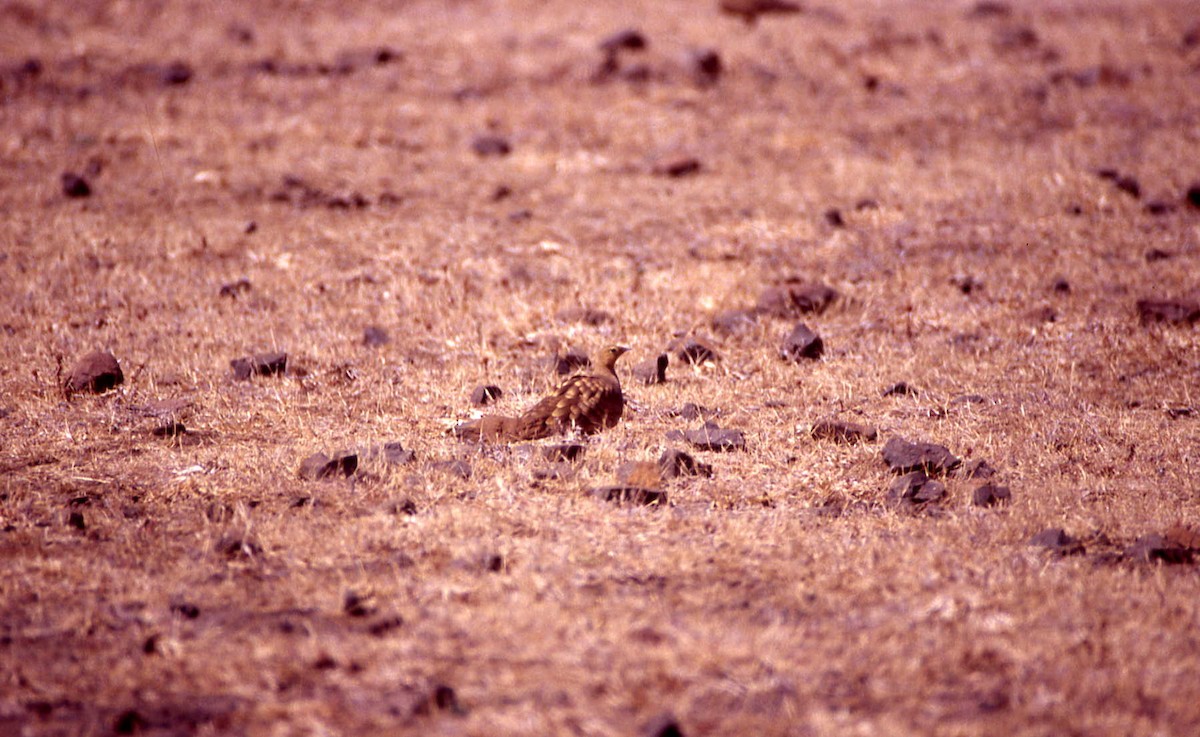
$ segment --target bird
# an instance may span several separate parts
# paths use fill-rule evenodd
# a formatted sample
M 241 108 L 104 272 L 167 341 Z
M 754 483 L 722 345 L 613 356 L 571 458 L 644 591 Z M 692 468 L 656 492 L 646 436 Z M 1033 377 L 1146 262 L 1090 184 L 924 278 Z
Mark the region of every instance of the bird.
M 539 401 L 517 417 L 490 415 L 454 428 L 454 435 L 464 440 L 505 441 L 527 441 L 541 439 L 574 431 L 588 435 L 613 427 L 620 421 L 624 410 L 624 401 L 620 381 L 615 369 L 615 363 L 629 348 L 615 345 L 602 350 L 592 360 L 593 369 L 575 374 L 564 381 L 553 393 Z
M 754 25 L 759 15 L 798 13 L 803 9 L 799 4 L 785 0 L 719 0 L 718 6 L 721 12 L 730 15 L 739 16 L 748 25 Z

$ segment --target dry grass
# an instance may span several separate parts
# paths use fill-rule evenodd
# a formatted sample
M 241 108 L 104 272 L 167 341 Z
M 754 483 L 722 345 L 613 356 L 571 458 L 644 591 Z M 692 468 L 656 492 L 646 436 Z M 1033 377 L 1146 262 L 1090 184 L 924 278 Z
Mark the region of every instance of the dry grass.
M 475 2 L 260 3 L 249 9 L 193 3 L 0 4 L 0 331 L 0 733 L 55 734 L 633 734 L 661 711 L 675 714 L 685 734 L 1191 735 L 1200 730 L 1200 588 L 1195 567 L 1055 557 L 1026 543 L 1043 527 L 1108 536 L 1114 548 L 1199 515 L 1198 328 L 1138 324 L 1138 297 L 1183 297 L 1200 290 L 1200 213 L 1180 199 L 1200 173 L 1200 47 L 1183 44 L 1195 10 L 1190 2 L 1013 2 L 1009 17 L 971 17 L 968 3 L 842 2 L 748 28 L 704 3 Z M 723 360 L 697 369 L 672 364 L 664 386 L 627 385 L 630 413 L 560 479 L 534 480 L 547 463 L 528 450 L 460 445 L 445 430 L 473 413 L 467 395 L 480 382 L 502 385 L 501 413 L 527 407 L 551 382 L 544 360 L 560 347 L 631 344 L 624 368 L 656 355 L 678 330 L 710 336 Z M 718 423 L 747 433 L 746 453 L 698 453 L 715 475 L 670 482 L 668 508 L 624 508 L 589 497 L 625 461 L 657 458 L 686 401 L 721 411 Z M 974 482 L 951 477 L 947 502 L 918 516 L 888 509 L 881 445 L 893 435 L 942 443 L 964 459 L 987 459 L 1015 496 L 1005 508 L 971 507 Z M 766 318 L 741 337 L 713 336 L 713 313 L 753 305 L 763 287 L 792 274 L 834 285 L 843 297 L 823 315 L 804 317 L 828 345 L 819 363 L 785 364 L 776 349 L 793 322 Z M 400 440 L 418 460 L 351 480 L 301 482 L 295 471 L 306 455 Z M 649 81 L 592 83 L 601 37 L 629 25 L 646 33 Z M 62 396 L 59 372 L 98 347 L 120 358 L 127 382 L 104 396 Z M 807 424 L 830 415 L 880 427 L 879 442 L 848 447 L 809 439 Z M 234 382 L 228 360 L 268 349 L 289 352 L 289 376 Z M 719 48 L 727 71 L 712 88 L 693 83 L 686 53 L 701 45 Z M 154 438 L 149 403 L 186 398 L 184 437 Z M 90 167 L 91 198 L 65 199 L 58 176 Z M 512 142 L 508 157 L 477 157 L 470 141 L 490 131 Z M 196 71 L 186 85 L 163 86 L 154 67 L 181 58 Z M 701 160 L 699 175 L 672 179 L 652 172 L 679 155 Z M 1140 201 L 1095 175 L 1106 166 L 1139 178 Z M 613 314 L 599 327 L 554 318 L 580 304 Z M 367 325 L 388 330 L 387 346 L 361 345 Z M 919 396 L 880 397 L 898 380 L 920 388 Z M 472 465 L 466 480 L 435 465 L 454 458 Z M 388 65 L 369 62 L 380 45 L 404 54 Z M 251 290 L 221 298 L 221 285 L 247 277 Z M 321 72 L 349 51 L 351 73 Z M 327 207 L 357 192 L 369 206 Z M 40 75 L 19 72 L 25 57 L 41 59 Z M 1144 209 L 1154 199 L 1175 206 L 1160 216 Z

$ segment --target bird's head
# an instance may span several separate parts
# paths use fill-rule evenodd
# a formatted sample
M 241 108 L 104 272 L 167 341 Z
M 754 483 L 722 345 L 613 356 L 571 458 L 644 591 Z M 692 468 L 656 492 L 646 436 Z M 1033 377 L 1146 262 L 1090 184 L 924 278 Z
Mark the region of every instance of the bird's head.
M 630 349 L 627 346 L 615 345 L 606 348 L 601 351 L 598 362 L 600 366 L 605 368 L 611 371 L 614 367 L 617 360 Z

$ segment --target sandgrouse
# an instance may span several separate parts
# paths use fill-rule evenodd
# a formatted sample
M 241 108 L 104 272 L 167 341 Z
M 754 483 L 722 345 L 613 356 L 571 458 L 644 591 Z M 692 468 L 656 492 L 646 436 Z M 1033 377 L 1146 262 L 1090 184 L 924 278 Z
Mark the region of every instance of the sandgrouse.
M 592 359 L 593 370 L 572 375 L 552 393 L 515 418 L 490 415 L 457 427 L 454 432 L 460 439 L 500 441 L 535 440 L 575 431 L 585 434 L 592 434 L 617 425 L 623 413 L 624 403 L 620 382 L 615 370 L 615 363 L 628 349 L 622 346 L 613 346 L 602 351 Z

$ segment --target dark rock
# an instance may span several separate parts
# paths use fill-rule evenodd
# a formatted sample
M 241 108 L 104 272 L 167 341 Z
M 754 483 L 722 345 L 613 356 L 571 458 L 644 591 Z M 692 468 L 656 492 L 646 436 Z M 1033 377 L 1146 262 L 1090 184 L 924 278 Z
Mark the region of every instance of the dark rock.
M 993 0 L 978 0 L 967 13 L 968 17 L 975 18 L 989 18 L 998 17 L 1003 18 L 1011 16 L 1012 12 L 1011 7 L 1006 3 Z
M 1165 412 L 1170 419 L 1176 419 L 1193 416 L 1196 412 L 1195 408 L 1188 406 L 1178 406 L 1174 407 L 1169 407 L 1165 409 Z
M 169 605 L 169 610 L 174 614 L 176 614 L 185 619 L 190 620 L 198 619 L 201 613 L 199 606 L 191 602 L 180 599 L 171 601 Z
M 259 353 L 251 357 L 234 359 L 230 363 L 235 379 L 240 380 L 246 380 L 254 376 L 262 376 L 281 375 L 286 371 L 287 361 L 287 354 L 282 352 Z
M 612 34 L 601 41 L 599 47 L 602 51 L 613 53 L 623 50 L 638 51 L 646 49 L 648 45 L 644 36 L 638 29 L 625 29 Z
M 614 485 L 593 489 L 591 493 L 594 497 L 606 501 L 617 503 L 628 503 L 647 506 L 654 505 L 664 505 L 668 502 L 666 492 L 659 490 L 620 485 Z
M 683 451 L 675 449 L 667 449 L 662 454 L 657 463 L 661 477 L 669 479 L 678 477 L 695 475 L 707 477 L 711 477 L 713 472 L 712 466 L 699 462 L 689 454 Z
M 116 718 L 113 724 L 113 733 L 120 735 L 130 735 L 138 733 L 144 730 L 148 725 L 146 720 L 136 709 L 128 709 L 121 712 Z
M 584 445 L 577 443 L 565 443 L 540 447 L 540 454 L 546 460 L 553 462 L 563 461 L 568 462 L 574 462 L 582 458 L 586 449 Z
M 780 348 L 781 357 L 797 363 L 803 359 L 814 360 L 819 359 L 823 353 L 824 348 L 823 341 L 820 337 L 803 323 L 798 323 L 783 341 Z
M 61 183 L 63 194 L 69 198 L 83 198 L 92 195 L 92 190 L 88 182 L 81 176 L 72 172 L 64 172 L 61 176 Z
M 720 55 L 715 49 L 707 48 L 695 51 L 691 54 L 690 61 L 693 77 L 697 83 L 703 86 L 715 84 L 719 79 L 723 71 L 723 65 Z
M 1028 26 L 1018 25 L 999 28 L 993 35 L 993 45 L 998 49 L 1004 51 L 1014 51 L 1031 49 L 1037 46 L 1041 40 L 1035 30 Z
M 1200 319 L 1200 302 L 1185 300 L 1167 300 L 1143 299 L 1137 301 L 1136 306 L 1142 324 L 1154 323 L 1185 324 L 1193 323 Z
M 381 445 L 371 447 L 361 453 L 363 461 L 381 461 L 388 466 L 408 464 L 415 460 L 415 452 L 404 448 L 400 441 L 392 441 Z
M 1175 254 L 1170 251 L 1156 247 L 1147 250 L 1144 256 L 1147 263 L 1152 263 L 1173 258 Z
M 960 469 L 959 474 L 962 478 L 984 480 L 992 478 L 996 474 L 996 470 L 985 460 L 981 459 L 977 459 L 967 463 Z
M 511 145 L 508 140 L 500 136 L 494 135 L 481 135 L 474 138 L 471 144 L 472 150 L 481 157 L 500 157 L 507 156 L 512 150 Z
M 800 13 L 803 9 L 800 4 L 786 0 L 720 0 L 718 6 L 720 11 L 726 14 L 739 17 L 748 25 L 754 25 L 760 15 L 776 15 Z
M 582 369 L 590 368 L 591 364 L 590 359 L 584 351 L 576 347 L 572 347 L 564 354 L 557 354 L 552 358 L 555 373 L 560 376 L 572 374 Z
M 845 227 L 845 221 L 839 209 L 832 208 L 824 211 L 824 218 L 827 224 L 836 228 L 841 228 Z
M 973 276 L 969 275 L 957 275 L 950 280 L 953 285 L 957 288 L 965 295 L 971 294 L 980 290 L 983 286 L 982 282 Z
M 434 470 L 464 479 L 469 479 L 472 474 L 472 469 L 469 463 L 460 459 L 453 459 L 451 460 L 437 461 L 430 463 L 429 467 Z
M 644 726 L 640 732 L 640 737 L 683 737 L 684 733 L 674 716 L 668 713 L 664 713 L 653 719 Z
M 242 294 L 251 291 L 252 287 L 251 281 L 247 277 L 243 277 L 233 282 L 227 283 L 221 286 L 219 292 L 220 297 L 236 298 Z
M 1200 181 L 1191 185 L 1185 193 L 1185 202 L 1195 208 L 1200 208 Z
M 1070 284 L 1064 277 L 1058 277 L 1052 283 L 1051 287 L 1054 292 L 1061 294 L 1068 294 L 1071 290 Z
M 653 168 L 653 173 L 659 175 L 674 178 L 678 178 L 698 174 L 702 168 L 701 162 L 697 159 L 693 157 L 679 157 L 662 161 Z
M 124 377 L 117 359 L 110 353 L 103 351 L 96 351 L 86 355 L 75 364 L 68 375 L 64 386 L 67 393 L 83 392 L 102 393 L 123 383 Z
M 1029 545 L 1044 547 L 1062 556 L 1081 554 L 1085 552 L 1085 548 L 1082 542 L 1066 534 L 1062 528 L 1048 528 L 1033 536 L 1029 541 Z
M 188 83 L 194 77 L 194 72 L 191 66 L 181 60 L 176 60 L 163 67 L 160 74 L 161 83 L 167 86 L 180 86 Z
M 1169 214 L 1175 210 L 1175 205 L 1159 200 L 1153 200 L 1145 204 L 1145 209 L 1148 214 L 1156 216 L 1161 216 Z
M 976 488 L 973 493 L 972 502 L 975 506 L 984 507 L 989 507 L 999 505 L 1007 502 L 1011 500 L 1011 490 L 1007 487 L 988 482 Z
M 751 331 L 756 327 L 757 321 L 755 313 L 747 310 L 726 310 L 715 315 L 711 321 L 712 327 L 716 332 L 726 335 L 737 335 Z
M 339 475 L 349 477 L 358 469 L 358 457 L 356 453 L 342 451 L 337 453 L 331 458 L 322 453 L 314 453 L 303 460 L 298 471 L 299 477 L 306 480 L 314 480 L 323 479 Z
M 77 530 L 82 531 L 86 530 L 87 525 L 83 513 L 80 511 L 73 511 L 69 513 L 67 524 Z
M 343 612 L 347 615 L 353 617 L 365 617 L 373 615 L 377 610 L 373 596 L 366 594 L 361 594 L 353 590 L 349 590 L 345 592 L 343 599 Z
M 929 478 L 924 472 L 918 470 L 906 474 L 896 479 L 889 489 L 887 500 L 893 505 L 904 507 L 915 507 L 939 501 L 946 496 L 946 490 L 943 483 Z
M 910 396 L 914 397 L 919 396 L 919 392 L 916 388 L 905 382 L 901 381 L 894 384 L 886 388 L 882 391 L 881 396 L 885 397 L 894 396 Z
M 915 443 L 896 437 L 888 441 L 883 450 L 883 459 L 894 473 L 905 474 L 915 471 L 920 471 L 934 475 L 944 475 L 961 465 L 961 460 L 952 455 L 946 447 L 936 444 L 920 442 Z
M 674 353 L 681 361 L 694 365 L 718 361 L 719 357 L 715 348 L 705 340 L 692 337 L 673 339 L 667 346 L 668 350 Z
M 870 442 L 876 440 L 878 434 L 876 428 L 859 424 L 830 419 L 825 419 L 814 423 L 810 429 L 810 435 L 816 439 L 824 439 L 845 444 L 853 444 L 863 442 Z
M 1042 307 L 1031 310 L 1027 313 L 1027 317 L 1034 322 L 1051 323 L 1058 321 L 1058 312 L 1053 307 L 1047 306 Z
M 471 403 L 477 406 L 484 406 L 492 404 L 496 401 L 504 394 L 500 387 L 493 385 L 481 385 L 476 387 L 472 392 L 470 398 Z
M 723 429 L 713 422 L 707 422 L 698 430 L 672 431 L 667 434 L 668 440 L 684 440 L 696 447 L 703 450 L 718 451 L 738 451 L 745 450 L 746 444 L 744 434 L 738 430 Z
M 1124 175 L 1116 178 L 1114 182 L 1117 189 L 1126 193 L 1136 199 L 1141 197 L 1141 189 L 1139 181 L 1131 175 Z
M 816 283 L 791 283 L 766 288 L 760 296 L 755 309 L 758 313 L 780 318 L 795 318 L 807 313 L 821 314 L 838 297 L 838 293 L 830 287 Z
M 378 347 L 386 344 L 390 341 L 390 337 L 386 330 L 378 326 L 372 325 L 364 328 L 362 341 L 364 346 L 373 347 Z
M 667 381 L 666 372 L 669 362 L 668 354 L 664 353 L 655 358 L 636 364 L 631 370 L 631 374 L 641 383 L 647 385 L 661 384 Z

